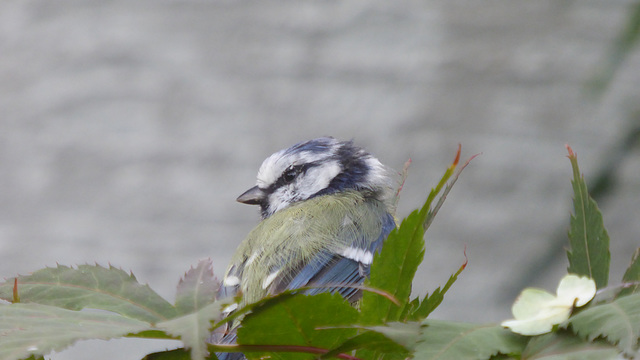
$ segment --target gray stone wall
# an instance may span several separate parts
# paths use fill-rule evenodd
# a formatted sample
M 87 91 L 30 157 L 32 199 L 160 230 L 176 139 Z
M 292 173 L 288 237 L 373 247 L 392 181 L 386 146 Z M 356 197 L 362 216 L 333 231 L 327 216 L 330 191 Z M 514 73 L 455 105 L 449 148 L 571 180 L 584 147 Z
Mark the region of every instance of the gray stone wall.
M 612 159 L 610 155 L 626 135 L 640 100 L 640 53 L 636 50 L 623 64 L 604 96 L 596 100 L 585 95 L 585 84 L 595 72 L 627 17 L 630 3 L 622 1 L 512 0 L 348 1 L 174 1 L 8 0 L 0 2 L 0 276 L 10 276 L 57 264 L 109 263 L 130 271 L 170 300 L 180 275 L 200 258 L 211 256 L 220 275 L 237 244 L 258 221 L 258 210 L 235 202 L 235 197 L 254 183 L 258 166 L 268 154 L 302 140 L 322 135 L 355 140 L 396 170 L 410 157 L 413 162 L 398 213 L 403 217 L 420 204 L 453 158 L 458 142 L 467 156 L 481 152 L 456 185 L 427 236 L 428 250 L 414 288 L 423 294 L 444 283 L 462 262 L 465 245 L 470 264 L 434 316 L 453 320 L 498 322 L 510 316 L 510 306 L 520 288 L 534 285 L 553 290 L 567 267 L 561 244 L 571 208 L 570 167 L 563 144 L 572 144 L 587 180 Z M 617 189 L 601 205 L 612 240 L 613 282 L 618 280 L 640 240 L 640 157 L 636 150 L 616 159 Z M 176 344 L 147 341 L 83 342 L 53 359 L 137 359 L 147 352 Z

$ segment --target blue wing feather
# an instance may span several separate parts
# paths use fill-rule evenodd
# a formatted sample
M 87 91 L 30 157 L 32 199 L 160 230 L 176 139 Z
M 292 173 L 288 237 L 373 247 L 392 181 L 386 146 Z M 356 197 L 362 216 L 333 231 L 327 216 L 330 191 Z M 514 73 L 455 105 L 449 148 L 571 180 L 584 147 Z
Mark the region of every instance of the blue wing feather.
M 356 300 L 360 293 L 359 289 L 341 286 L 339 285 L 361 285 L 366 277 L 369 275 L 369 265 L 354 260 L 338 254 L 329 254 L 324 252 L 317 255 L 296 273 L 298 274 L 286 285 L 285 289 L 294 289 L 306 286 L 313 286 L 318 288 L 308 291 L 307 294 L 315 294 L 323 292 L 337 292 L 350 301 Z M 372 242 L 368 242 L 358 239 L 351 244 L 352 247 L 359 247 L 365 250 L 373 253 L 380 250 L 384 241 L 395 225 L 393 217 L 387 213 L 384 217 L 379 238 Z M 282 283 L 278 287 L 283 288 Z

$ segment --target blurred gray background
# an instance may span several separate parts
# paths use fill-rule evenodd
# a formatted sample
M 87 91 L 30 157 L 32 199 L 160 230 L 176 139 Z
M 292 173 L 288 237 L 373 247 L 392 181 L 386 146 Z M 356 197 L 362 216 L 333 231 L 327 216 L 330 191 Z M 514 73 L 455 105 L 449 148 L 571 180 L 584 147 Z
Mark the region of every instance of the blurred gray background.
M 599 202 L 612 240 L 612 283 L 618 282 L 640 240 L 640 157 L 637 150 L 621 147 L 637 124 L 640 107 L 640 51 L 630 52 L 598 97 L 588 92 L 587 84 L 606 63 L 613 44 L 625 25 L 632 3 L 625 1 L 518 0 L 326 1 L 139 1 L 3 0 L 0 11 L 0 276 L 23 274 L 47 266 L 89 263 L 110 264 L 130 271 L 170 301 L 180 276 L 201 258 L 212 257 L 217 275 L 222 273 L 234 248 L 259 220 L 258 208 L 235 203 L 235 197 L 254 184 L 258 167 L 268 154 L 297 142 L 323 135 L 355 140 L 398 171 L 409 157 L 413 162 L 397 215 L 403 217 L 420 204 L 452 160 L 459 142 L 463 145 L 463 158 L 482 153 L 463 173 L 427 235 L 427 253 L 414 287 L 421 295 L 444 283 L 463 261 L 465 245 L 469 264 L 434 316 L 443 319 L 495 323 L 510 317 L 510 306 L 521 287 L 538 286 L 553 290 L 568 266 L 563 250 L 571 204 L 571 170 L 564 145 L 568 142 L 579 155 L 581 169 L 590 181 L 605 167 L 617 177 L 613 191 Z M 52 359 L 140 359 L 145 353 L 177 345 L 171 342 L 120 340 L 82 342 Z

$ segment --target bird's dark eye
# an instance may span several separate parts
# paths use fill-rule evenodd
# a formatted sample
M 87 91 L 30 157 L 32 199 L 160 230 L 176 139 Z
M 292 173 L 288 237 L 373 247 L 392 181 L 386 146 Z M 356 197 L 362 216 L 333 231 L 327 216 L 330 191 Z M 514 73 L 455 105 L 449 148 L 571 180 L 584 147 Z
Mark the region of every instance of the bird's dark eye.
M 294 167 L 290 167 L 282 174 L 282 178 L 285 183 L 289 183 L 293 181 L 296 177 L 299 171 L 298 169 Z

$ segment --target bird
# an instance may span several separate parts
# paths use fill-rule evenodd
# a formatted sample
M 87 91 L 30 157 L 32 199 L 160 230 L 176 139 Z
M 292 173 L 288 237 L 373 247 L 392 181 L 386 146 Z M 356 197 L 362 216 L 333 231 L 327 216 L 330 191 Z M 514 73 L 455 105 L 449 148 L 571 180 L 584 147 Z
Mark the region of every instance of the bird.
M 388 169 L 374 156 L 351 141 L 340 141 L 332 137 L 321 137 L 299 143 L 274 153 L 265 159 L 259 169 L 256 184 L 236 198 L 241 203 L 259 206 L 262 219 L 238 247 L 223 278 L 219 293 L 220 298 L 243 294 L 240 302 L 229 306 L 224 310 L 225 314 L 270 295 L 304 287 L 305 294 L 316 294 L 322 292 L 338 293 L 351 303 L 356 303 L 363 292 L 359 287 L 368 276 L 374 254 L 380 250 L 385 239 L 396 226 L 391 203 L 391 182 Z M 234 343 L 236 338 L 234 331 L 229 330 L 219 343 Z M 219 353 L 218 357 L 226 360 L 243 358 L 240 353 Z

